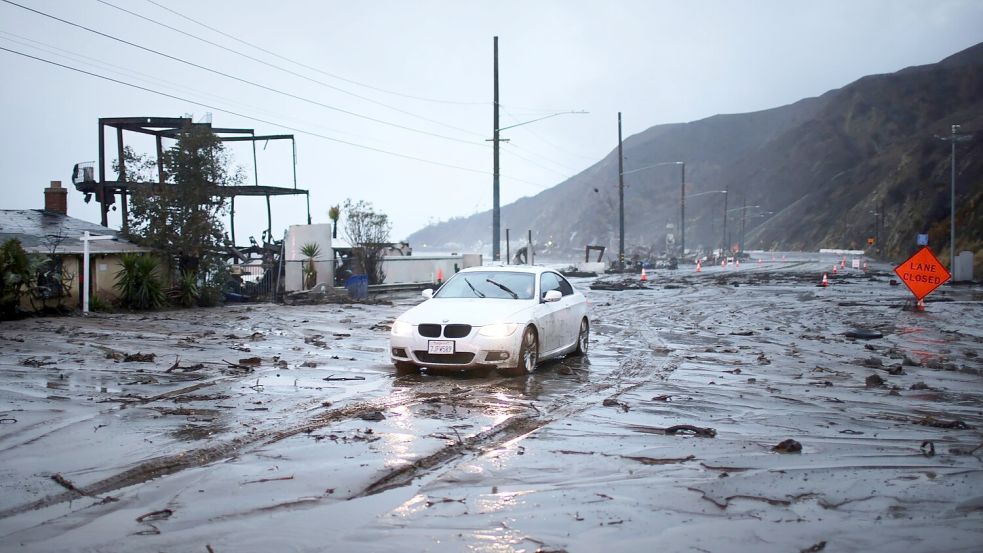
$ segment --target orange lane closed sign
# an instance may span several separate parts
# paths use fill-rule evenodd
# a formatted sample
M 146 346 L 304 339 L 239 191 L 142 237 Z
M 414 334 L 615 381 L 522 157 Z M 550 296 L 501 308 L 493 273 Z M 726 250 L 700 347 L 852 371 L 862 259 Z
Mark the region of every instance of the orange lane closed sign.
M 907 260 L 895 268 L 895 272 L 915 296 L 917 300 L 921 300 L 948 280 L 951 276 L 949 272 L 929 248 L 925 246 L 919 250 Z

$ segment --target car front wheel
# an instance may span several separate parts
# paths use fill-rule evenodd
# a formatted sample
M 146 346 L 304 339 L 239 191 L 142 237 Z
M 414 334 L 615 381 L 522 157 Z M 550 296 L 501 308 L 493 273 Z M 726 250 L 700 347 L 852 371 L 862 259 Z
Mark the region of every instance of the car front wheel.
M 517 371 L 519 373 L 531 373 L 535 370 L 538 360 L 538 337 L 534 328 L 530 325 L 524 331 L 519 352 Z
M 586 355 L 588 350 L 589 334 L 589 321 L 585 318 L 581 320 L 577 344 L 574 354 L 577 355 Z

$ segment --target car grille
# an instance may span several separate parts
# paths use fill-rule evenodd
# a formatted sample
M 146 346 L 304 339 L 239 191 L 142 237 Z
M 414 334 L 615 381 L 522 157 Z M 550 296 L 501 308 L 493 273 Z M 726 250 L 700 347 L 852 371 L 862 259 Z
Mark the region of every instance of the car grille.
M 456 324 L 450 324 L 445 326 L 444 331 L 444 336 L 447 338 L 462 338 L 469 335 L 472 327 L 470 325 Z
M 418 350 L 413 353 L 422 363 L 445 364 L 468 364 L 474 359 L 474 353 L 468 352 L 460 352 L 452 354 L 431 354 L 426 351 Z
M 462 338 L 468 336 L 472 329 L 471 325 L 457 324 L 448 324 L 443 329 L 443 336 L 447 338 Z M 419 324 L 418 331 L 421 336 L 432 338 L 436 338 L 441 336 L 441 325 L 437 324 Z

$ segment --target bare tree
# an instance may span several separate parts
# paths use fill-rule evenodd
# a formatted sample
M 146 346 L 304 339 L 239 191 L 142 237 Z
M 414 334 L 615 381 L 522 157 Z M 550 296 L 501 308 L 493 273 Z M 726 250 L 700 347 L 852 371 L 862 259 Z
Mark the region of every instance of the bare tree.
M 58 249 L 69 236 L 61 234 L 49 234 L 42 238 L 50 253 L 42 260 L 38 257 L 35 286 L 31 290 L 31 304 L 38 313 L 45 310 L 49 307 L 48 302 L 53 300 L 56 304 L 54 308 L 60 311 L 66 308 L 64 302 L 69 297 L 76 279 L 76 274 L 65 270 L 62 256 L 58 254 Z
M 391 225 L 386 214 L 376 212 L 371 203 L 360 200 L 354 203 L 347 198 L 343 206 L 346 217 L 344 227 L 346 238 L 352 246 L 355 259 L 368 278 L 370 284 L 380 284 L 386 278 L 381 265 L 381 258 L 390 241 Z

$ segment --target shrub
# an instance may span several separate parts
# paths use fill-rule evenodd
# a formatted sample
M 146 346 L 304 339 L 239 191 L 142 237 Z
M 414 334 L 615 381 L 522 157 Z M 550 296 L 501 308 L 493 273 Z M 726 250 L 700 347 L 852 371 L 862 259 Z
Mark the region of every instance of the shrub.
M 92 295 L 90 298 L 89 307 L 90 311 L 95 312 L 110 313 L 113 311 L 112 304 L 104 300 L 97 295 Z
M 166 299 L 160 279 L 157 273 L 159 262 L 155 257 L 132 254 L 122 255 L 122 269 L 117 273 L 114 287 L 120 291 L 122 304 L 126 307 L 141 310 L 161 308 L 165 303 Z
M 225 292 L 230 279 L 230 273 L 228 267 L 224 264 L 217 264 L 210 269 L 207 276 L 202 280 L 202 284 L 199 290 L 198 305 L 201 307 L 214 307 L 221 304 L 225 298 Z
M 200 295 L 198 283 L 198 277 L 197 273 L 191 272 L 182 272 L 175 285 L 169 293 L 170 299 L 173 304 L 185 307 L 192 307 L 198 304 Z
M 28 291 L 34 276 L 37 264 L 23 248 L 19 240 L 15 239 L 9 239 L 0 246 L 0 319 L 18 315 L 21 296 Z

